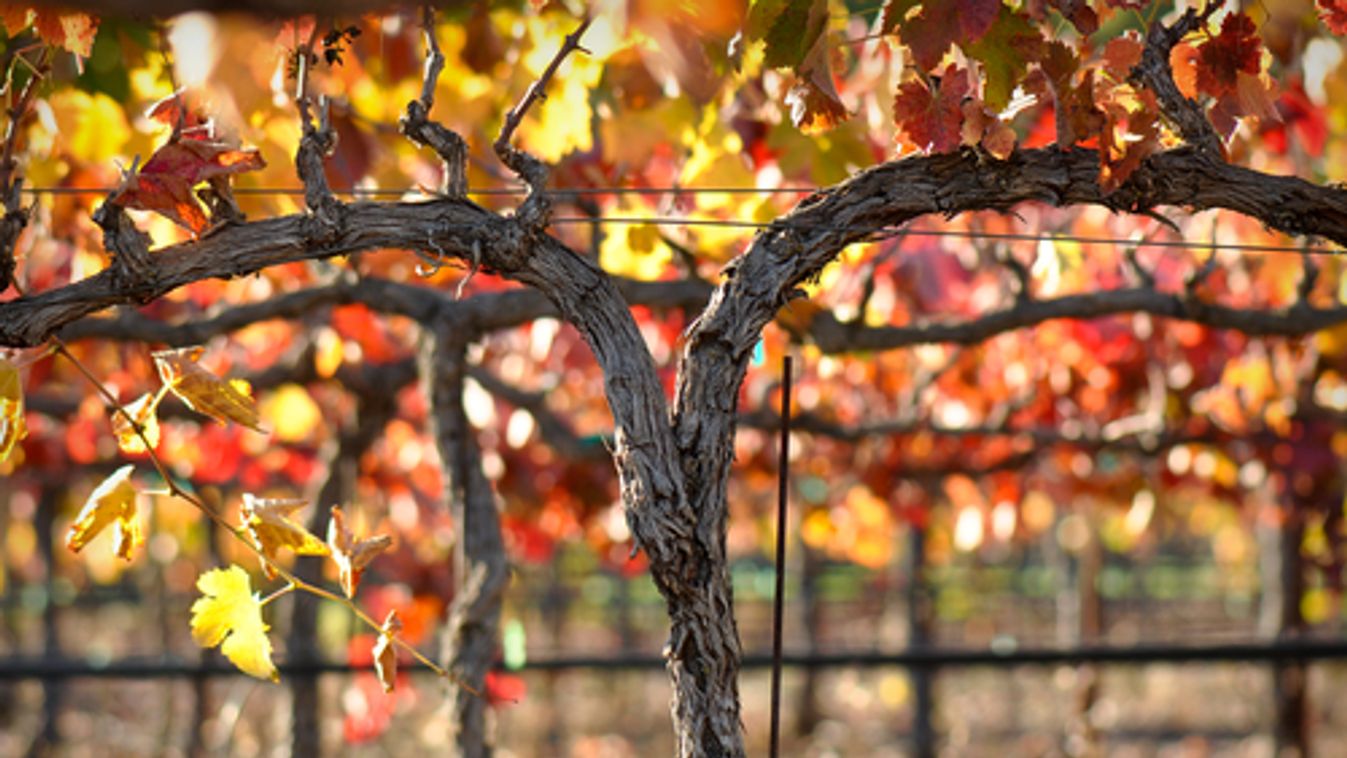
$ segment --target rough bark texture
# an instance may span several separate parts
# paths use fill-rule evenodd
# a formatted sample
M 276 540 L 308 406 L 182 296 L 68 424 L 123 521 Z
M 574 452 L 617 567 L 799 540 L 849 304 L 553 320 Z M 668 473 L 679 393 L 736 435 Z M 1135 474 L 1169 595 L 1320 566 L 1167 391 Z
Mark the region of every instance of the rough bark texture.
M 423 334 L 420 363 L 431 406 L 431 422 L 440 457 L 446 498 L 459 522 L 458 592 L 454 599 L 442 640 L 442 659 L 449 670 L 479 693 L 485 692 L 485 678 L 494 661 L 498 642 L 501 605 L 509 577 L 494 494 L 483 471 L 475 434 L 467 421 L 462 398 L 467 366 L 462 325 L 439 319 Z M 454 716 L 450 721 L 457 753 L 468 758 L 492 755 L 494 744 L 487 725 L 487 704 L 485 698 L 456 685 L 450 685 Z
M 747 336 L 748 328 L 724 329 L 731 311 L 768 319 L 796 286 L 818 272 L 848 243 L 927 214 L 952 214 L 976 210 L 1008 210 L 1021 203 L 1039 201 L 1057 205 L 1092 204 L 1126 212 L 1171 205 L 1196 210 L 1222 208 L 1242 213 L 1284 232 L 1317 236 L 1347 245 L 1347 191 L 1233 166 L 1186 147 L 1154 155 L 1113 194 L 1098 187 L 1098 155 L 1091 150 L 1046 148 L 1019 151 L 1004 162 L 966 153 L 912 158 L 878 165 L 803 201 L 800 207 L 760 234 L 748 252 L 729 267 L 710 311 L 698 322 L 703 342 L 718 342 L 722 336 Z M 152 252 L 152 270 L 135 272 L 117 264 L 86 280 L 0 304 L 0 346 L 33 347 L 65 324 L 113 305 L 146 302 L 193 281 L 249 275 L 272 265 L 387 247 L 421 249 L 432 239 L 448 256 L 471 262 L 476 248 L 484 265 L 532 285 L 543 271 L 564 272 L 556 266 L 527 266 L 532 249 L 546 249 L 550 260 L 561 246 L 554 238 L 529 233 L 512 218 L 499 216 L 465 200 L 444 199 L 419 203 L 356 203 L 340 206 L 341 231 L 327 240 L 310 215 L 300 214 L 230 226 L 204 239 Z

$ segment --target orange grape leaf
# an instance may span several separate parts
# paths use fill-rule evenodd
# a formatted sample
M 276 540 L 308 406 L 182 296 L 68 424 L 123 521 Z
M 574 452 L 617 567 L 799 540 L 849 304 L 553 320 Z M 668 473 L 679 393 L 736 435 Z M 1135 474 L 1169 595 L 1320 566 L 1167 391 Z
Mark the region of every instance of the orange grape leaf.
M 132 549 L 144 542 L 136 512 L 136 490 L 129 480 L 134 466 L 129 464 L 120 468 L 101 483 L 94 490 L 71 526 L 67 537 L 66 548 L 77 553 L 106 527 L 113 524 L 116 538 L 115 549 L 117 556 L 130 561 Z
M 184 90 L 180 89 L 172 94 L 152 104 L 146 111 L 145 117 L 175 129 L 181 127 L 180 138 L 210 141 L 214 139 L 214 123 L 202 110 L 186 103 Z
M 0 359 L 0 462 L 4 461 L 9 455 L 18 441 L 23 439 L 27 435 L 21 379 L 17 367 L 7 360 Z
M 327 555 L 329 551 L 325 544 L 301 525 L 291 520 L 290 515 L 309 504 L 303 499 L 260 498 L 244 492 L 241 514 L 244 526 L 264 555 L 271 559 L 276 559 L 281 548 L 289 548 L 299 555 Z M 270 564 L 263 561 L 263 568 L 269 578 L 274 578 L 275 574 Z
M 92 48 L 98 25 L 98 20 L 87 13 L 55 10 L 36 10 L 34 25 L 36 30 L 43 41 L 62 48 L 81 57 L 90 57 Z
M 340 581 L 343 590 L 348 597 L 354 597 L 362 572 L 376 556 L 392 547 L 392 538 L 386 534 L 368 538 L 356 538 L 344 523 L 344 515 L 339 507 L 333 506 L 331 512 L 327 541 L 331 554 L 339 569 Z
M 6 35 L 11 38 L 31 25 L 45 43 L 56 46 L 82 57 L 90 57 L 99 19 L 86 13 L 48 9 L 44 10 L 6 3 L 0 8 Z
M 1124 35 L 1112 39 L 1104 46 L 1103 57 L 1105 69 L 1114 77 L 1120 81 L 1125 81 L 1133 68 L 1141 62 L 1144 46 L 1138 33 L 1133 30 L 1128 30 Z
M 272 647 L 266 633 L 270 627 L 263 621 L 261 600 L 252 591 L 248 574 L 240 566 L 232 565 L 227 568 L 208 571 L 199 577 L 196 585 L 203 595 L 191 607 L 191 628 L 194 641 L 203 648 L 219 646 L 222 653 L 239 669 L 254 677 L 276 681 L 280 678 L 271 658 Z
M 0 9 L 3 16 L 3 20 L 6 36 L 12 38 L 31 25 L 34 11 L 26 7 L 5 3 Z
M 205 370 L 197 362 L 204 352 L 204 348 L 197 346 L 152 353 L 162 379 L 169 389 L 192 409 L 225 423 L 232 421 L 264 433 L 255 401 L 247 391 L 247 382 L 224 380 Z
M 373 649 L 373 656 L 377 675 L 386 693 L 390 693 L 394 690 L 397 671 L 397 656 L 394 641 L 395 636 L 402 630 L 402 624 L 395 609 L 390 610 L 382 627 L 380 635 Z
M 257 149 L 235 149 L 220 141 L 188 138 L 171 140 L 159 148 L 139 170 L 130 172 L 108 200 L 123 207 L 157 212 L 198 235 L 207 229 L 210 223 L 192 190 L 197 185 L 210 179 L 265 168 L 265 163 Z
M 162 396 L 160 393 L 147 393 L 122 409 L 112 409 L 111 421 L 112 429 L 117 438 L 119 447 L 125 454 L 147 453 L 146 440 L 152 448 L 157 446 L 160 438 L 160 431 L 156 413 L 157 405 Z M 144 433 L 144 439 L 136 430 L 135 425 L 139 425 Z

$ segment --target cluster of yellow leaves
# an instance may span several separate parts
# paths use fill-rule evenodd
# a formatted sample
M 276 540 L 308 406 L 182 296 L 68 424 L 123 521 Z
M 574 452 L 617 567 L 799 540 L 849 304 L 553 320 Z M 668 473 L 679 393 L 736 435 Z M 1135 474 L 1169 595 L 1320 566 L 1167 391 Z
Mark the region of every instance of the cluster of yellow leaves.
M 157 446 L 160 436 L 156 410 L 163 397 L 171 391 L 194 410 L 226 423 L 235 422 L 262 432 L 260 416 L 246 383 L 223 379 L 200 367 L 201 347 L 159 351 L 153 356 L 164 386 L 112 411 L 111 424 L 120 448 L 127 453 L 144 453 Z M 362 572 L 376 556 L 393 546 L 390 536 L 358 537 L 351 531 L 340 508 L 334 506 L 326 543 L 291 517 L 308 504 L 306 500 L 262 497 L 244 492 L 240 525 L 261 558 L 265 576 L 274 580 L 281 551 L 287 549 L 298 555 L 330 556 L 337 565 L 343 592 L 349 598 L 355 595 Z M 236 565 L 203 573 L 196 584 L 203 595 L 192 607 L 191 626 L 194 640 L 204 647 L 219 646 L 223 654 L 244 672 L 263 679 L 278 679 L 262 611 L 265 604 L 252 590 L 248 572 Z M 134 466 L 123 466 L 96 487 L 69 529 L 66 546 L 76 553 L 111 525 L 114 533 L 116 555 L 127 560 L 143 540 L 136 507 L 137 491 L 131 480 Z M 0 359 L 0 461 L 25 434 L 20 378 L 17 367 Z M 386 690 L 392 690 L 396 672 L 395 638 L 402 624 L 392 612 L 381 627 L 375 654 L 379 676 Z
M 277 679 L 277 673 L 271 658 L 271 644 L 265 633 L 269 628 L 262 619 L 263 602 L 251 590 L 248 574 L 240 566 L 206 572 L 197 583 L 204 596 L 193 605 L 191 624 L 195 641 L 204 647 L 220 645 L 222 653 L 244 672 L 259 678 Z M 297 499 L 261 498 L 245 493 L 242 511 L 243 524 L 263 559 L 263 569 L 270 579 L 277 571 L 272 563 L 283 548 L 305 555 L 330 555 L 340 568 L 342 588 L 349 598 L 354 596 L 361 570 L 377 555 L 391 547 L 391 538 L 386 535 L 365 539 L 356 537 L 346 528 L 340 507 L 333 507 L 329 542 L 325 544 L 290 517 L 308 502 Z M 374 652 L 378 674 L 387 692 L 392 690 L 396 673 L 396 657 L 394 639 L 402 627 L 395 612 L 391 612 L 382 627 Z

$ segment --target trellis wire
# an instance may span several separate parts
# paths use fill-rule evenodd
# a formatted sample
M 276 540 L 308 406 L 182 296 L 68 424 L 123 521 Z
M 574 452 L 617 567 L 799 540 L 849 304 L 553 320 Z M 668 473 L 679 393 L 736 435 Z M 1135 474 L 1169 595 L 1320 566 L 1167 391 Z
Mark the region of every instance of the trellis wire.
M 1085 646 L 1073 648 L 1018 648 L 1013 646 L 978 648 L 919 647 L 900 651 L 865 650 L 783 654 L 782 666 L 809 668 L 867 667 L 890 666 L 921 668 L 986 666 L 1004 668 L 1032 665 L 1054 665 L 1092 663 L 1114 665 L 1142 665 L 1162 663 L 1307 661 L 1326 660 L 1340 663 L 1347 658 L 1347 640 L 1276 640 L 1269 642 L 1242 642 L 1205 645 L 1147 644 L 1132 646 Z M 68 658 L 0 658 L 0 681 L 31 679 L 108 678 L 150 679 L 201 676 L 246 676 L 237 669 L 224 664 L 174 658 L 130 658 L 110 662 Z M 604 670 L 664 670 L 668 660 L 658 655 L 631 654 L 615 656 L 562 656 L 546 659 L 530 658 L 518 669 L 523 671 Z M 371 671 L 373 666 L 321 660 L 305 662 L 281 662 L 277 667 L 282 675 L 325 673 L 339 674 Z M 759 669 L 773 666 L 772 655 L 744 654 L 741 663 L 744 669 Z M 423 667 L 406 667 L 410 675 L 434 675 Z M 496 670 L 505 670 L 504 664 L 496 663 Z
M 557 225 L 640 224 L 691 227 L 734 228 L 749 230 L 780 228 L 815 231 L 872 232 L 886 237 L 901 234 L 905 236 L 1019 242 L 1064 242 L 1081 244 L 1250 253 L 1282 253 L 1302 255 L 1335 256 L 1347 254 L 1347 250 L 1310 245 L 1145 239 L 1053 233 L 989 232 L 973 230 L 945 230 L 815 224 L 800 224 L 781 219 L 771 221 L 695 218 L 660 215 L 639 216 L 556 216 L 550 222 Z M 554 197 L 603 195 L 808 194 L 820 189 L 811 187 L 748 188 L 744 187 L 596 187 L 548 190 L 548 194 Z M 433 192 L 420 188 L 394 189 L 352 188 L 333 192 L 340 195 L 379 197 L 401 197 L 411 194 L 434 196 Z M 27 187 L 22 190 L 31 194 L 70 195 L 105 194 L 115 191 L 114 187 Z M 299 187 L 245 187 L 234 189 L 235 194 L 253 196 L 299 196 L 305 191 Z M 489 196 L 523 196 L 529 191 L 525 188 L 496 187 L 470 190 L 468 195 Z

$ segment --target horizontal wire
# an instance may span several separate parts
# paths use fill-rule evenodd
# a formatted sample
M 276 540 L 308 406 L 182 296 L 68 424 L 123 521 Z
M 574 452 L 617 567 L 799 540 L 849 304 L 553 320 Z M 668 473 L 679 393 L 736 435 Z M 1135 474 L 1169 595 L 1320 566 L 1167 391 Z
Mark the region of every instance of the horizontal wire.
M 1072 242 L 1076 243 L 1205 250 L 1231 250 L 1245 252 L 1273 252 L 1312 255 L 1345 255 L 1347 251 L 1342 249 L 1297 245 L 1250 243 L 1197 242 L 1179 240 L 1155 240 L 1092 236 L 1069 235 L 1052 233 L 1043 234 L 949 230 L 926 230 L 905 228 L 812 224 L 794 224 L 781 220 L 766 222 L 650 216 L 604 216 L 600 217 L 564 216 L 550 219 L 553 224 L 587 224 L 602 223 L 625 224 L 657 224 L 754 229 L 781 228 L 818 231 L 861 232 L 871 231 L 889 236 L 897 235 L 1012 241 L 1049 242 Z
M 551 219 L 554 224 L 644 224 L 697 227 L 712 227 L 760 230 L 779 225 L 792 229 L 847 232 L 873 232 L 889 236 L 901 234 L 910 236 L 1000 241 L 1053 242 L 1193 250 L 1226 250 L 1250 253 L 1290 253 L 1306 255 L 1336 256 L 1347 254 L 1347 250 L 1315 246 L 1262 243 L 1195 242 L 1181 240 L 1143 240 L 1119 237 L 1089 236 L 1049 233 L 984 232 L 972 230 L 935 230 L 880 228 L 818 224 L 792 224 L 782 221 L 754 221 L 656 216 L 559 216 Z M 571 196 L 617 194 L 652 195 L 745 194 L 806 194 L 814 192 L 819 188 L 671 187 L 601 187 L 546 190 L 550 196 Z M 433 196 L 433 192 L 420 188 L 400 189 L 353 188 L 332 191 L 342 195 L 399 197 L 416 193 Z M 106 187 L 29 187 L 22 190 L 33 194 L 69 195 L 106 194 L 117 189 Z M 234 194 L 256 196 L 281 195 L 303 195 L 303 187 L 234 188 Z M 489 196 L 520 196 L 528 194 L 527 188 L 496 187 L 468 191 L 468 195 Z
M 679 194 L 806 194 L 819 190 L 812 187 L 788 188 L 712 187 L 597 187 L 548 189 L 545 194 L 555 196 L 620 194 L 650 195 Z M 358 196 L 386 196 L 399 197 L 410 194 L 435 195 L 434 191 L 418 187 L 404 188 L 353 188 L 332 190 L 333 194 Z M 117 191 L 118 187 L 24 187 L 21 191 L 35 195 L 85 195 L 108 194 Z M 233 194 L 256 196 L 301 196 L 306 191 L 301 187 L 234 187 Z M 467 195 L 490 196 L 523 196 L 528 194 L 528 187 L 494 187 L 468 190 Z

